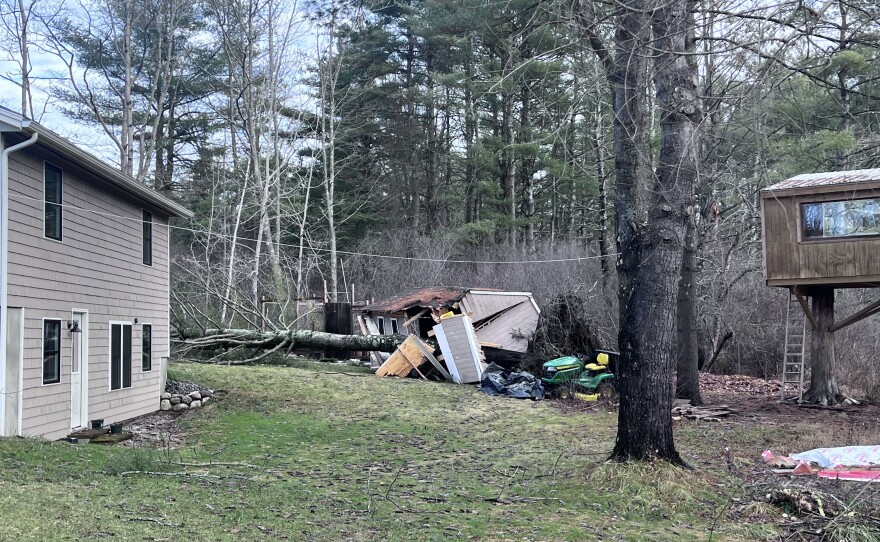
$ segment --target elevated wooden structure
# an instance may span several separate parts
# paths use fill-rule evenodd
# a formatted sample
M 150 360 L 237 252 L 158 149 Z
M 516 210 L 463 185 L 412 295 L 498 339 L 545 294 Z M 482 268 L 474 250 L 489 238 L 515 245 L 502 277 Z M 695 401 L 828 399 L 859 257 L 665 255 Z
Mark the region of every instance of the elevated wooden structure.
M 863 170 L 799 175 L 761 190 L 761 214 L 763 230 L 763 270 L 767 285 L 788 288 L 804 312 L 812 330 L 812 379 L 810 391 L 814 395 L 824 395 L 816 381 L 825 380 L 828 391 L 836 389 L 832 373 L 834 357 L 833 332 L 880 312 L 880 299 L 848 317 L 834 320 L 834 290 L 840 288 L 871 288 L 880 286 L 880 169 Z M 786 349 L 781 370 L 783 382 L 793 370 L 785 364 L 791 356 L 788 343 L 791 321 L 786 322 Z M 812 298 L 812 309 L 808 302 L 807 297 Z
M 764 233 L 763 244 L 765 277 L 769 286 L 790 287 L 802 286 L 847 287 L 880 287 L 880 169 L 864 170 L 800 175 L 773 185 L 761 191 L 761 213 Z

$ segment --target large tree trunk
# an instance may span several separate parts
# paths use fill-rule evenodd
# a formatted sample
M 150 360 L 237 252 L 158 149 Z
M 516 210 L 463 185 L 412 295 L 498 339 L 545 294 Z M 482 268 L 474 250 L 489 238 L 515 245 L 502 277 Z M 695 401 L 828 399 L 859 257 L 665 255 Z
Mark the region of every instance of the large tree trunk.
M 619 337 L 621 361 L 617 374 L 621 395 L 617 436 L 612 458 L 619 461 L 660 459 L 679 464 L 684 464 L 674 445 L 671 415 L 675 371 L 678 286 L 699 152 L 698 128 L 701 110 L 697 91 L 695 58 L 689 55 L 694 49 L 693 19 L 688 0 L 673 0 L 651 11 L 647 2 L 641 0 L 626 5 L 633 11 L 624 13 L 618 32 L 617 63 L 630 63 L 651 53 L 645 42 L 651 33 L 646 24 L 652 23 L 655 37 L 653 51 L 657 51 L 655 74 L 656 95 L 660 111 L 660 154 L 656 180 L 652 183 L 646 178 L 627 179 L 652 189 L 650 211 L 646 229 L 620 224 L 619 231 L 630 228 L 630 232 L 621 244 L 622 259 L 630 268 L 627 277 L 630 294 L 624 306 Z M 643 115 L 636 129 L 643 130 L 647 127 Z
M 703 404 L 700 392 L 698 349 L 695 308 L 696 287 L 695 283 L 696 273 L 696 232 L 695 221 L 691 215 L 688 221 L 681 271 L 681 279 L 678 291 L 677 339 L 678 347 L 676 398 L 689 399 L 694 406 Z
M 804 397 L 807 402 L 825 405 L 834 405 L 843 400 L 834 375 L 835 361 L 834 336 L 830 329 L 834 322 L 834 289 L 830 287 L 820 287 L 811 291 L 812 301 L 812 310 L 818 325 L 811 335 L 811 358 L 810 362 L 811 374 L 810 386 Z
M 178 342 L 188 348 L 210 350 L 240 347 L 266 351 L 285 351 L 301 349 L 318 350 L 322 349 L 348 351 L 377 351 L 392 352 L 407 338 L 402 335 L 368 335 L 364 336 L 352 335 L 343 335 L 306 330 L 268 331 L 264 332 L 244 329 L 207 329 L 199 336 L 184 339 Z

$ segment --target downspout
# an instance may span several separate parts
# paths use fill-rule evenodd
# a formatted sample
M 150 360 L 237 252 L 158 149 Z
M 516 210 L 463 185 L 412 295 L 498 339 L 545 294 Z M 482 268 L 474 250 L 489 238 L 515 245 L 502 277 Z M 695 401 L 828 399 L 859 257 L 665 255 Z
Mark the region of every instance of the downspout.
M 8 176 L 9 170 L 9 157 L 12 153 L 36 143 L 39 134 L 35 131 L 29 139 L 25 141 L 3 150 L 0 160 L 0 393 L 0 434 L 5 433 L 6 421 L 5 400 L 6 382 L 7 332 L 8 328 L 7 313 L 8 283 L 8 244 L 9 184 Z M 0 146 L 4 145 L 0 134 Z

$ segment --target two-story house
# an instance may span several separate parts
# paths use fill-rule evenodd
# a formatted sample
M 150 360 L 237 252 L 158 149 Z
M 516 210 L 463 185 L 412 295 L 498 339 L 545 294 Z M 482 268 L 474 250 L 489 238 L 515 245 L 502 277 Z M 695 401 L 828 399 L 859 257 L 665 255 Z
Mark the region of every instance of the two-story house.
M 193 216 L 191 211 L 141 184 L 45 128 L 13 112 L 0 108 L 0 144 L 3 150 L 0 166 L 0 392 L 0 434 L 59 438 L 99 417 L 109 424 L 157 410 L 163 364 L 169 355 L 169 218 Z

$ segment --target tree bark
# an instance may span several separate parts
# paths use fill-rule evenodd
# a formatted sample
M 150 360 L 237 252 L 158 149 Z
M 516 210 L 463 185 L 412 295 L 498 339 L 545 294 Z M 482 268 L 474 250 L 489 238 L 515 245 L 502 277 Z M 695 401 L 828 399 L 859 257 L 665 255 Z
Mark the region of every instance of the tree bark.
M 824 405 L 835 405 L 843 400 L 834 374 L 835 362 L 834 333 L 829 330 L 834 322 L 834 289 L 830 287 L 815 288 L 811 293 L 812 301 L 812 310 L 818 325 L 811 335 L 811 356 L 810 365 L 811 375 L 810 386 L 804 397 L 806 402 Z
M 677 303 L 677 338 L 678 348 L 676 398 L 689 399 L 693 405 L 702 405 L 703 401 L 700 393 L 698 348 L 695 309 L 696 285 L 696 227 L 693 215 L 688 219 L 681 271 L 681 280 L 679 285 Z
M 616 376 L 621 392 L 617 438 L 611 458 L 620 461 L 661 459 L 677 464 L 684 464 L 674 445 L 671 415 L 675 371 L 678 286 L 699 154 L 700 99 L 696 87 L 694 24 L 689 0 L 673 0 L 655 8 L 644 0 L 637 0 L 626 5 L 618 29 L 618 47 L 616 60 L 618 70 L 651 54 L 656 54 L 654 79 L 660 115 L 660 153 L 656 179 L 650 183 L 651 176 L 624 178 L 623 200 L 626 207 L 617 211 L 626 220 L 636 220 L 641 186 L 650 189 L 650 211 L 645 229 L 624 222 L 619 225 L 622 257 L 629 296 L 625 296 L 619 341 L 621 360 Z M 639 92 L 638 73 L 635 80 L 615 80 L 615 95 Z M 623 136 L 616 130 L 615 150 L 633 152 L 636 148 L 629 136 Z M 646 127 L 644 111 L 631 111 L 631 118 L 639 120 L 631 134 L 644 133 Z M 618 154 L 618 162 L 639 164 L 639 156 Z M 649 21 L 655 31 L 653 49 L 649 50 L 646 41 L 650 35 Z
M 304 349 L 327 349 L 347 351 L 377 351 L 392 352 L 407 338 L 402 335 L 367 335 L 363 336 L 353 335 L 342 335 L 323 332 L 306 330 L 268 331 L 264 332 L 245 329 L 207 329 L 199 337 L 189 337 L 178 342 L 190 348 L 208 349 L 242 347 L 267 350 L 282 346 L 289 350 Z

